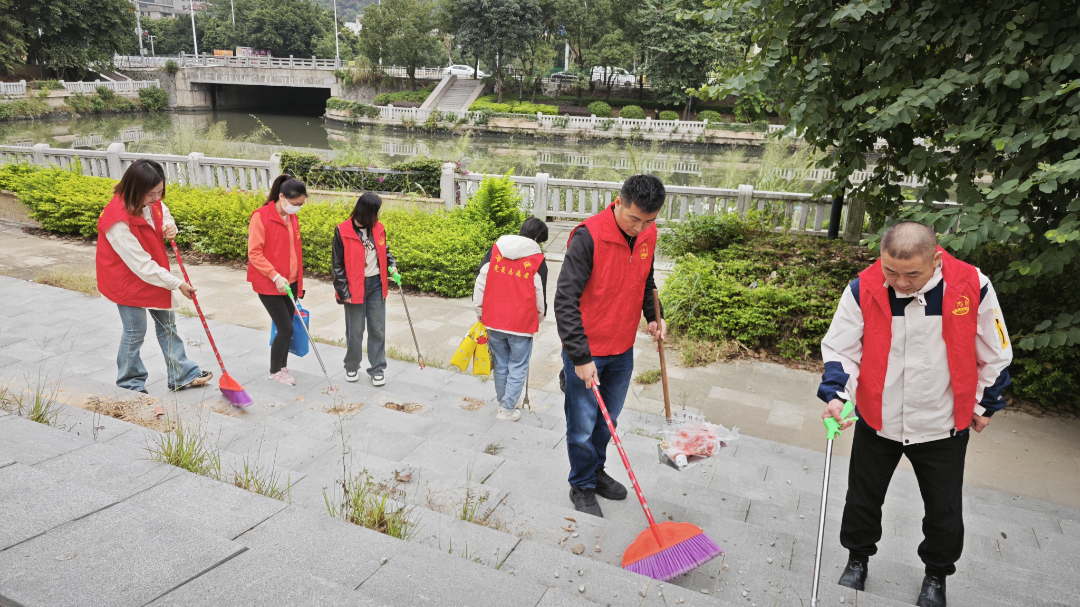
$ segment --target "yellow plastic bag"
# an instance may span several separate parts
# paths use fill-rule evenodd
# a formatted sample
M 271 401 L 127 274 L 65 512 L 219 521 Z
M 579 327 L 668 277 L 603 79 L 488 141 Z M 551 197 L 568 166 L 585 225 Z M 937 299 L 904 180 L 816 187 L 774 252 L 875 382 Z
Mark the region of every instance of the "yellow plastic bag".
M 487 343 L 488 339 L 486 331 L 482 324 L 478 323 L 479 327 L 479 335 L 476 336 L 476 346 L 474 351 L 473 364 L 473 375 L 489 375 L 491 372 L 491 362 L 489 349 Z
M 464 338 L 451 360 L 451 364 L 457 367 L 463 371 L 467 369 L 473 357 L 477 344 L 475 333 L 484 329 L 482 323 L 478 322 L 470 329 L 469 334 Z

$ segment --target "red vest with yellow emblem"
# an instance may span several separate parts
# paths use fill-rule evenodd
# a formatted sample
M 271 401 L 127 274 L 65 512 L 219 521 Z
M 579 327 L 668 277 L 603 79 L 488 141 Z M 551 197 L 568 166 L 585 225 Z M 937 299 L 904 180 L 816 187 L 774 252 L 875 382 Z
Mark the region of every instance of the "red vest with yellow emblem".
M 97 265 L 98 291 L 113 303 L 138 308 L 159 308 L 166 310 L 172 307 L 172 294 L 168 289 L 153 285 L 135 275 L 105 237 L 110 228 L 121 221 L 126 223 L 141 246 L 159 266 L 169 270 L 169 256 L 165 254 L 164 218 L 160 200 L 150 206 L 150 215 L 154 220 L 153 227 L 140 215 L 130 215 L 124 205 L 124 200 L 114 195 L 98 218 Z
M 365 300 L 366 260 L 367 251 L 353 225 L 351 217 L 339 224 L 337 228 L 344 247 L 344 261 L 351 303 L 356 304 L 362 304 Z M 377 254 L 382 288 L 382 297 L 386 298 L 388 291 L 388 266 L 385 228 L 381 222 L 376 222 L 371 234 Z
M 645 286 L 652 265 L 657 237 L 656 226 L 652 225 L 638 235 L 631 250 L 615 219 L 613 206 L 586 219 L 581 225 L 586 227 L 594 242 L 593 266 L 591 274 L 580 301 L 583 327 L 593 356 L 607 356 L 621 354 L 633 347 L 642 312 Z
M 290 230 L 277 212 L 274 203 L 269 203 L 255 210 L 252 215 L 259 215 L 263 223 L 265 236 L 264 243 L 264 256 L 281 276 L 288 278 L 290 263 L 290 247 L 294 248 L 297 261 L 298 273 L 296 297 L 303 297 L 303 264 L 302 245 L 297 215 L 288 215 L 288 219 L 294 235 L 290 243 Z M 247 279 L 252 285 L 255 293 L 278 296 L 282 295 L 271 279 L 265 276 L 249 263 Z
M 975 267 L 956 259 L 939 247 L 942 254 L 942 279 L 945 284 L 942 315 L 942 331 L 946 347 L 953 394 L 955 426 L 957 430 L 964 430 L 970 425 L 976 402 L 978 371 L 975 349 L 980 288 L 978 272 Z M 882 397 L 892 339 L 892 315 L 888 291 L 879 260 L 859 275 L 860 304 L 864 321 L 863 354 L 855 400 L 861 417 L 872 429 L 880 431 L 882 427 Z
M 517 259 L 510 259 L 503 257 L 496 243 L 493 247 L 486 280 L 482 305 L 484 326 L 489 329 L 526 334 L 537 333 L 539 326 L 539 313 L 537 307 L 535 280 L 536 272 L 545 255 L 540 253 Z

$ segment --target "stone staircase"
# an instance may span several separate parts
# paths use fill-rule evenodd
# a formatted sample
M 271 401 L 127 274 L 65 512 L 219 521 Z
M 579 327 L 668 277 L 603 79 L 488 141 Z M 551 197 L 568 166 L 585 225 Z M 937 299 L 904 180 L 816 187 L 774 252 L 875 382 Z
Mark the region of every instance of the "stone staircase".
M 457 77 L 443 96 L 437 100 L 436 108 L 445 111 L 467 111 L 471 105 L 483 92 L 483 80 L 475 80 L 465 77 Z
M 149 429 L 71 406 L 63 408 L 57 429 L 0 412 L 0 605 L 333 605 L 710 606 L 809 605 L 823 460 L 822 453 L 743 436 L 712 461 L 681 472 L 656 464 L 655 434 L 662 420 L 627 409 L 619 423 L 629 456 L 656 517 L 695 523 L 726 550 L 722 557 L 665 584 L 620 569 L 621 553 L 646 526 L 636 501 L 601 501 L 605 519 L 574 512 L 569 505 L 561 394 L 531 392 L 534 408 L 517 423 L 496 422 L 492 386 L 471 376 L 391 360 L 385 387 L 343 382 L 342 348 L 319 345 L 338 390 L 330 392 L 313 356 L 289 361 L 299 386 L 290 389 L 264 380 L 267 333 L 210 321 L 230 371 L 257 401 L 244 413 L 226 406 L 215 388 L 166 395 L 160 350 L 150 337 L 142 352 L 151 374 L 150 393 L 220 450 L 223 470 L 249 465 L 272 468 L 293 486 L 287 503 L 150 460 L 146 447 L 158 435 Z M 952 605 L 1057 607 L 1080 604 L 1072 563 L 1080 554 L 1080 517 L 1076 510 L 986 490 L 965 488 L 966 547 L 948 589 Z M 16 391 L 61 381 L 60 399 L 79 404 L 88 396 L 132 398 L 111 384 L 120 329 L 115 307 L 103 299 L 0 277 L 0 377 Z M 914 475 L 898 470 L 885 509 L 883 538 L 864 593 L 835 585 L 846 556 L 836 539 L 846 483 L 847 460 L 835 458 L 819 603 L 867 606 L 913 605 L 923 573 L 916 553 L 922 508 Z M 326 502 L 339 499 L 342 478 L 363 473 L 385 483 L 396 506 L 409 509 L 416 532 L 407 542 L 328 516 Z M 189 356 L 208 369 L 216 367 L 197 317 L 178 320 Z M 612 445 L 608 472 L 628 483 Z M 421 405 L 411 413 L 387 408 L 388 403 Z M 344 416 L 326 412 L 334 406 L 353 409 Z M 459 516 L 466 505 L 474 512 L 470 523 Z

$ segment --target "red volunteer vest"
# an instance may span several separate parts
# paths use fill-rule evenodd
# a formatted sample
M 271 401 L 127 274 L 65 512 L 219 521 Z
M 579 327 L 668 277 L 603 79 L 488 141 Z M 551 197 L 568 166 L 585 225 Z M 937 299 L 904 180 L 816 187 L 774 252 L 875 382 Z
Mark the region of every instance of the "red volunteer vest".
M 539 326 L 539 313 L 537 309 L 535 282 L 535 275 L 544 257 L 543 252 L 514 260 L 503 257 L 496 244 L 492 249 L 482 305 L 484 326 L 490 329 L 523 333 L 537 333 Z
M 265 238 L 264 256 L 281 276 L 288 277 L 290 262 L 290 246 L 295 247 L 298 269 L 298 284 L 296 297 L 303 296 L 303 266 L 302 245 L 297 215 L 289 215 L 288 219 L 295 235 L 290 244 L 289 229 L 277 212 L 274 203 L 269 203 L 255 210 L 251 216 L 259 215 L 263 222 Z M 265 295 L 282 295 L 277 289 L 272 280 L 261 273 L 253 265 L 249 264 L 247 275 L 247 280 L 252 284 L 254 292 Z
M 366 250 L 350 219 L 345 220 L 337 226 L 344 248 L 344 260 L 351 302 L 355 304 L 360 304 L 364 302 L 365 296 Z M 388 291 L 388 266 L 385 228 L 381 222 L 377 222 L 371 231 L 378 258 L 383 298 L 386 298 Z
M 136 307 L 169 309 L 172 305 L 171 292 L 167 289 L 149 284 L 135 275 L 112 247 L 105 235 L 109 228 L 120 221 L 126 223 L 143 248 L 157 264 L 168 270 L 170 266 L 164 243 L 162 205 L 159 201 L 150 206 L 154 225 L 150 226 L 141 215 L 129 215 L 120 196 L 114 196 L 104 209 L 98 221 L 98 235 L 96 257 L 96 266 L 98 289 L 108 300 L 121 305 Z
M 581 298 L 580 308 L 584 330 L 593 356 L 605 356 L 621 354 L 632 348 L 642 312 L 645 284 L 652 264 L 657 236 L 656 226 L 652 225 L 638 236 L 632 252 L 615 219 L 613 208 L 609 208 L 588 218 L 581 224 L 587 228 L 594 241 L 593 270 Z
M 946 344 L 949 370 L 954 401 L 955 428 L 963 431 L 971 424 L 976 399 L 977 377 L 977 364 L 975 348 L 980 290 L 978 272 L 975 267 L 956 259 L 939 247 L 943 253 L 942 278 L 945 283 L 942 315 L 943 337 Z M 860 274 L 860 305 L 864 320 L 863 354 L 859 381 L 856 392 L 856 400 L 861 417 L 871 428 L 880 431 L 882 427 L 882 396 L 892 338 L 892 314 L 880 259 Z

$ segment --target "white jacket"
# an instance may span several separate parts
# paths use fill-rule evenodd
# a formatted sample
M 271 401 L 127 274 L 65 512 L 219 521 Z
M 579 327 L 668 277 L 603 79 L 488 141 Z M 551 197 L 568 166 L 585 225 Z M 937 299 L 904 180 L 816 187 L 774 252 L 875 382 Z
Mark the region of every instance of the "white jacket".
M 542 253 L 540 246 L 536 241 L 519 235 L 504 235 L 499 238 L 496 243 L 501 254 L 508 259 L 514 260 Z M 474 291 L 472 301 L 478 319 L 482 318 L 482 309 L 489 263 L 485 263 L 481 268 L 474 284 Z M 536 303 L 540 321 L 544 321 L 546 309 L 545 296 L 540 272 L 533 272 L 536 297 Z M 510 334 L 528 336 L 533 334 L 510 331 L 501 331 Z
M 882 397 L 882 427 L 879 436 L 907 444 L 914 444 L 946 438 L 955 433 L 953 398 L 946 346 L 942 333 L 942 301 L 945 287 L 939 267 L 930 281 L 917 293 L 903 296 L 888 288 L 892 312 L 892 340 Z M 862 356 L 864 324 L 859 299 L 859 278 L 845 289 L 828 332 L 822 342 L 822 354 L 825 366 L 818 395 L 825 402 L 852 397 L 856 393 Z M 1008 367 L 1012 359 L 1012 349 L 996 295 L 988 278 L 979 271 L 981 289 L 978 310 L 976 348 L 978 371 L 975 413 L 988 416 L 1005 407 L 1002 391 L 1010 382 Z

